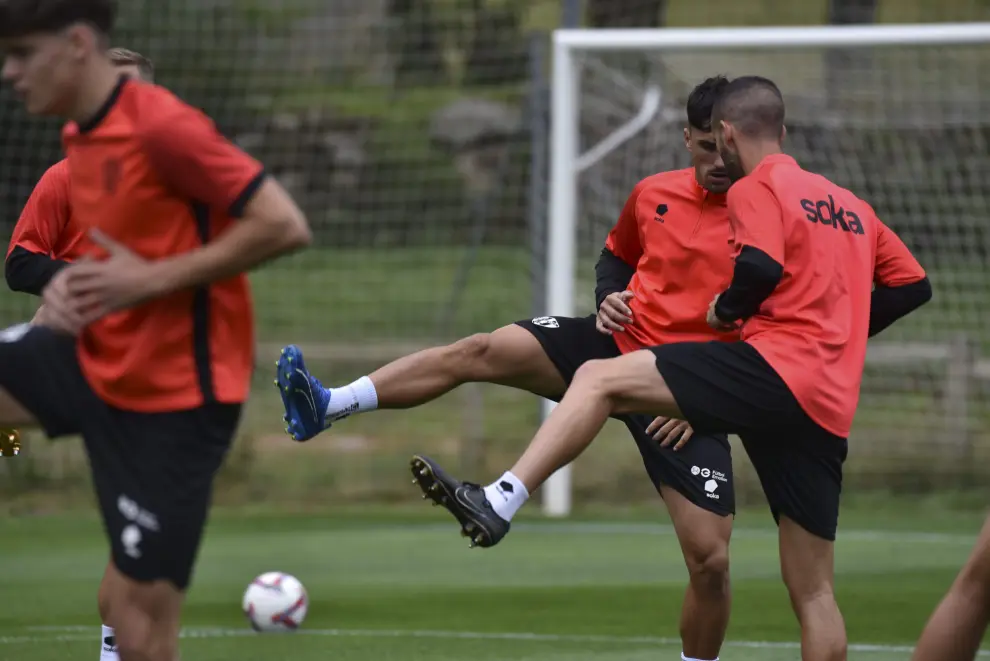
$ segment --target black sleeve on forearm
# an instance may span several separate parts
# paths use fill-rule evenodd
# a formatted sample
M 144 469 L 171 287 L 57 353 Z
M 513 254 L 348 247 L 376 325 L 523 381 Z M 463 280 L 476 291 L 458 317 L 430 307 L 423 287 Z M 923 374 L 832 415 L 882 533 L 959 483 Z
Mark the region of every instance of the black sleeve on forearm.
M 928 302 L 932 296 L 930 280 L 926 277 L 921 280 L 913 283 L 896 287 L 876 286 L 872 293 L 871 300 L 869 326 L 869 337 L 874 336 L 901 318 Z
M 752 246 L 744 246 L 735 260 L 733 277 L 729 288 L 719 297 L 714 314 L 722 321 L 728 323 L 746 319 L 756 314 L 762 304 L 774 290 L 783 276 L 783 267 L 766 253 Z
M 635 272 L 635 268 L 631 266 L 615 255 L 607 248 L 603 248 L 595 267 L 596 277 L 596 310 L 600 307 L 605 298 L 610 294 L 626 290 Z
M 53 259 L 44 254 L 31 252 L 17 245 L 11 252 L 5 262 L 5 278 L 10 289 L 40 296 L 44 288 L 57 272 L 69 264 L 65 261 Z

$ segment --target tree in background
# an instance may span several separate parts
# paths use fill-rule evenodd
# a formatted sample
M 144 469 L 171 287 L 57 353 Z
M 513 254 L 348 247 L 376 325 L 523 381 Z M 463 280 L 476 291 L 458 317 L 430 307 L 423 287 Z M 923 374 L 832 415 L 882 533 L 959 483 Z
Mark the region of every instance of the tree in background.
M 638 28 L 663 27 L 665 20 L 666 0 L 586 0 L 586 14 L 588 26 L 596 28 Z

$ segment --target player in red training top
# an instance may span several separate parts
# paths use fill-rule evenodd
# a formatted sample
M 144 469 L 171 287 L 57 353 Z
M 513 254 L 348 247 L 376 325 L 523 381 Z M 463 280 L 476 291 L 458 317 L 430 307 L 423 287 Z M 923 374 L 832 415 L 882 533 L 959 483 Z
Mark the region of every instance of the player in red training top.
M 40 296 L 44 288 L 55 274 L 86 251 L 86 235 L 73 219 L 69 199 L 69 170 L 67 161 L 63 159 L 48 169 L 41 178 L 30 196 L 14 228 L 5 263 L 5 276 L 10 289 Z M 107 53 L 120 75 L 152 83 L 154 72 L 153 63 L 143 55 L 124 48 L 113 48 Z M 114 630 L 104 623 L 100 637 L 100 661 L 118 661 Z M 103 623 L 109 622 L 108 590 L 111 577 L 107 576 L 102 583 L 98 603 Z
M 558 401 L 582 364 L 657 344 L 680 340 L 737 339 L 738 333 L 714 331 L 705 322 L 705 305 L 730 281 L 732 264 L 728 242 L 730 234 L 724 194 L 730 183 L 718 158 L 709 120 L 716 91 L 728 81 L 718 76 L 699 84 L 688 97 L 685 139 L 694 167 L 649 176 L 635 186 L 609 236 L 596 268 L 598 314 L 580 318 L 537 317 L 402 358 L 345 387 L 327 389 L 308 375 L 297 347 L 287 347 L 280 360 L 278 375 L 291 431 L 299 441 L 310 438 L 332 422 L 353 413 L 419 406 L 467 382 L 489 382 L 518 388 Z M 713 659 L 718 655 L 729 616 L 728 547 L 734 511 L 731 456 L 726 434 L 698 434 L 680 450 L 660 446 L 647 429 L 654 419 L 644 416 L 622 417 L 639 447 L 647 472 L 664 499 L 681 543 L 691 579 L 682 612 L 684 652 L 691 657 Z M 496 510 L 508 520 L 521 503 L 522 485 L 498 480 L 488 487 Z M 705 489 L 711 479 L 718 487 Z
M 29 112 L 69 119 L 63 132 L 69 171 L 70 204 L 76 224 L 88 234 L 87 258 L 59 269 L 44 290 L 44 310 L 36 324 L 13 327 L 0 334 L 0 424 L 41 426 L 50 437 L 82 434 L 112 555 L 104 587 L 121 660 L 175 661 L 181 610 L 208 512 L 213 479 L 231 444 L 250 384 L 254 355 L 253 321 L 246 270 L 311 240 L 306 220 L 284 190 L 264 173 L 261 165 L 220 136 L 210 120 L 160 87 L 121 77 L 107 54 L 107 40 L 117 11 L 114 0 L 5 0 L 0 3 L 0 42 L 5 54 L 2 77 L 23 100 Z
M 708 319 L 712 328 L 728 330 L 742 325 L 742 342 L 677 342 L 586 364 L 577 374 L 564 397 L 509 474 L 531 494 L 560 466 L 576 458 L 591 442 L 611 414 L 645 413 L 686 419 L 698 433 L 739 433 L 758 474 L 779 528 L 782 573 L 802 627 L 802 658 L 808 661 L 845 659 L 845 631 L 833 594 L 833 545 L 836 529 L 846 440 L 858 398 L 868 338 L 930 299 L 931 289 L 922 268 L 895 234 L 883 225 L 866 202 L 822 177 L 803 170 L 781 151 L 785 105 L 774 83 L 759 77 L 742 77 L 729 82 L 716 100 L 712 124 L 726 168 L 735 182 L 727 195 L 736 255 L 731 285 L 709 305 Z M 419 483 L 457 518 L 463 529 L 481 547 L 496 544 L 510 528 L 484 489 L 446 476 L 432 460 L 416 455 L 411 464 Z
M 11 290 L 33 294 L 39 296 L 54 274 L 83 253 L 85 249 L 85 234 L 73 220 L 69 200 L 69 172 L 67 162 L 64 158 L 49 168 L 39 180 L 31 194 L 14 228 L 5 261 L 5 278 Z M 121 75 L 152 83 L 154 71 L 152 61 L 140 54 L 122 47 L 109 50 L 109 57 Z

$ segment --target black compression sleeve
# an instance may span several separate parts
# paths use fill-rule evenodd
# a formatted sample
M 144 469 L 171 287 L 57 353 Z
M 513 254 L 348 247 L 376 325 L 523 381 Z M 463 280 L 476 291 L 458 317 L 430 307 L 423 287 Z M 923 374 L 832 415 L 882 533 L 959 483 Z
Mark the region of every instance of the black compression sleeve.
M 744 246 L 736 258 L 732 281 L 728 289 L 720 296 L 716 305 L 715 314 L 722 321 L 728 323 L 746 319 L 756 313 L 761 305 L 777 286 L 783 275 L 783 267 L 766 253 L 752 246 Z
M 904 316 L 928 302 L 932 296 L 932 290 L 930 282 L 927 277 L 919 281 L 909 284 L 897 287 L 876 286 L 871 297 L 869 328 L 869 337 L 874 336 Z
M 5 278 L 10 289 L 40 296 L 44 288 L 56 273 L 70 263 L 65 261 L 53 259 L 46 255 L 29 251 L 17 245 L 11 252 L 5 262 Z
M 610 294 L 626 290 L 635 272 L 634 268 L 612 253 L 608 248 L 604 248 L 595 267 L 596 277 L 596 309 L 600 307 L 605 298 Z

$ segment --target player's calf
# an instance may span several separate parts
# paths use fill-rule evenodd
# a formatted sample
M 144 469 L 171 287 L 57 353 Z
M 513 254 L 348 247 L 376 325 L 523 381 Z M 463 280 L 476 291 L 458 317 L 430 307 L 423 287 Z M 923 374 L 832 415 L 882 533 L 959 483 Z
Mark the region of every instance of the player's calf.
M 108 571 L 107 603 L 111 620 L 114 626 L 114 636 L 120 661 L 173 661 L 177 658 L 179 625 L 183 594 L 168 581 L 139 582 L 125 576 L 112 566 Z
M 349 384 L 327 388 L 306 369 L 301 350 L 293 345 L 286 347 L 277 363 L 277 384 L 282 395 L 288 431 L 296 441 L 307 440 L 326 429 L 334 422 L 354 414 L 380 409 L 407 409 L 427 403 L 465 383 L 485 382 L 525 389 L 546 397 L 557 397 L 567 386 L 533 334 L 513 324 L 489 333 L 475 334 L 448 345 L 423 350 L 398 359 Z
M 801 641 L 803 661 L 845 661 L 847 652 L 847 642 L 844 622 L 834 595 L 834 542 L 814 535 L 786 516 L 781 516 L 779 524 L 781 571 L 794 611 L 800 624 L 802 635 Z

